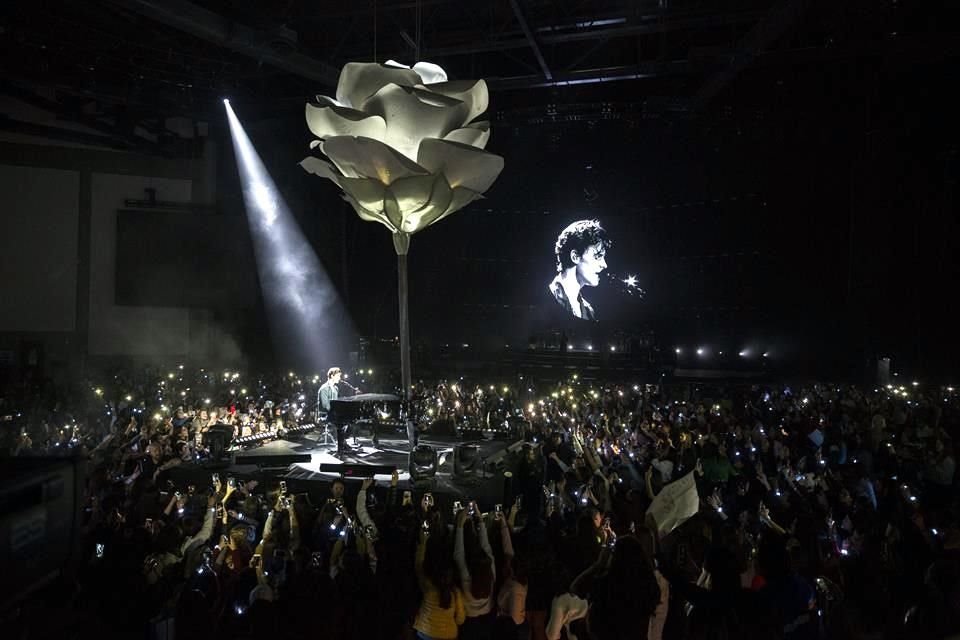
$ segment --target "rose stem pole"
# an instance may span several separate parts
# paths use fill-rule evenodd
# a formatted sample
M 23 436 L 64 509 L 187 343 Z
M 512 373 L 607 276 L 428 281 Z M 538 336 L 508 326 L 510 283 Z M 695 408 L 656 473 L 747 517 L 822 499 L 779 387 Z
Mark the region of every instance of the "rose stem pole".
M 401 363 L 401 375 L 403 391 L 402 398 L 409 400 L 411 395 L 412 378 L 410 356 L 410 339 L 408 306 L 407 253 L 398 253 L 398 280 L 399 314 L 400 347 Z

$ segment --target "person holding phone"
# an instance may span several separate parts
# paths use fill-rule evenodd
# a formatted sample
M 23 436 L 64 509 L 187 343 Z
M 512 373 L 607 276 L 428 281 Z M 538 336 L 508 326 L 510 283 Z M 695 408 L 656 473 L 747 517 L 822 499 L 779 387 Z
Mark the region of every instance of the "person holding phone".
M 475 501 L 470 501 L 467 508 L 463 509 L 457 514 L 454 544 L 454 560 L 460 576 L 460 585 L 463 592 L 466 617 L 459 637 L 468 640 L 491 637 L 494 623 L 493 611 L 495 598 L 494 587 L 496 576 L 495 560 L 488 538 L 487 529 Z M 470 518 L 476 518 L 475 536 L 471 536 L 471 546 L 477 544 L 480 549 L 472 548 L 468 554 L 465 542 L 465 526 Z
M 253 555 L 253 549 L 248 538 L 248 527 L 240 525 L 233 527 L 227 535 L 223 536 L 221 549 L 215 563 L 216 568 L 222 577 L 233 578 L 240 574 L 244 568 L 248 566 Z
M 415 558 L 415 571 L 422 595 L 413 626 L 419 640 L 453 640 L 458 638 L 459 630 L 465 619 L 465 611 L 463 594 L 455 583 L 453 569 L 441 543 L 434 543 L 427 532 L 421 530 Z

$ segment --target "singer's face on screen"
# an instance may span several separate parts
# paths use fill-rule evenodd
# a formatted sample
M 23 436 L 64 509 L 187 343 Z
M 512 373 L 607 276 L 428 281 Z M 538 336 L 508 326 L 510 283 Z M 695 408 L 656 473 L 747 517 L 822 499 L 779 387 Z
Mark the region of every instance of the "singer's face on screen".
M 586 248 L 583 253 L 575 263 L 577 279 L 581 286 L 591 286 L 596 287 L 599 283 L 600 275 L 607 267 L 605 260 L 605 249 L 601 243 L 597 243 Z
M 342 373 L 338 372 L 331 378 L 334 384 L 338 384 L 341 381 L 342 377 Z

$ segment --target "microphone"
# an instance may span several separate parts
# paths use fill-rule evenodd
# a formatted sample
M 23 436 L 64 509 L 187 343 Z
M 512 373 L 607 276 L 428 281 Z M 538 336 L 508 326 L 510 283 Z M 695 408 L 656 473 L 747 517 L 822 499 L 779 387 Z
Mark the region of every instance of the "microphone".
M 634 298 L 643 299 L 646 295 L 646 291 L 640 287 L 638 285 L 636 276 L 631 275 L 625 276 L 608 271 L 602 273 L 609 283 L 621 293 Z

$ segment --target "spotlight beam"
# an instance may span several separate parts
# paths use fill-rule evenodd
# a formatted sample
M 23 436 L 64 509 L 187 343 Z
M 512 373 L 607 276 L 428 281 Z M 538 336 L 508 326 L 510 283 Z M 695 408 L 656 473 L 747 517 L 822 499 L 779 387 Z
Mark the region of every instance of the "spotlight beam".
M 332 366 L 348 352 L 352 336 L 352 329 L 345 315 L 337 292 L 268 172 L 227 99 L 224 99 L 258 270 L 259 279 L 274 339 L 285 356 L 292 357 L 317 370 Z

